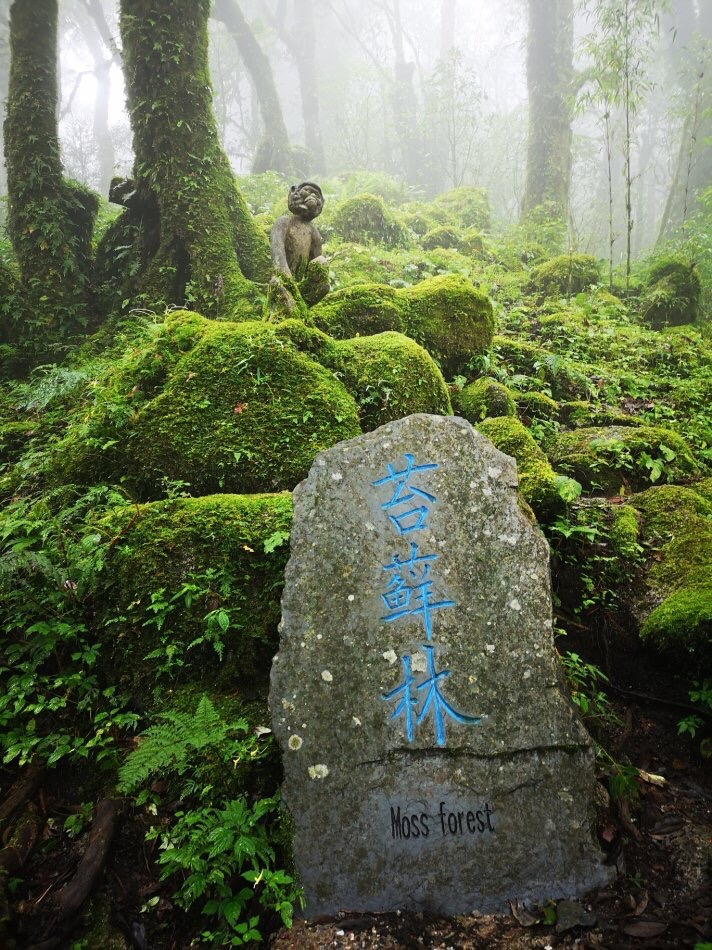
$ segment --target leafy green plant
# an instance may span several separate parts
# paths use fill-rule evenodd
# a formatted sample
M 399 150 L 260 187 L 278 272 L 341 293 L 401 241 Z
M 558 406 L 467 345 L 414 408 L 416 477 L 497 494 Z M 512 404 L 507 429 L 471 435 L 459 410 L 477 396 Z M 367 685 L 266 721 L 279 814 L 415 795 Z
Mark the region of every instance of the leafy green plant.
M 695 681 L 694 688 L 689 691 L 689 698 L 691 702 L 697 704 L 708 717 L 712 712 L 712 679 L 707 678 L 702 681 Z M 678 721 L 678 731 L 680 735 L 686 734 L 694 739 L 704 724 L 704 720 L 701 715 L 692 714 Z M 700 750 L 705 759 L 712 757 L 712 740 L 706 738 L 701 741 Z
M 154 833 L 160 837 L 162 853 L 159 859 L 162 880 L 175 875 L 182 881 L 173 895 L 174 902 L 188 910 L 198 901 L 208 897 L 202 908 L 203 915 L 216 919 L 214 925 L 201 936 L 214 944 L 236 946 L 260 940 L 259 909 L 277 912 L 285 926 L 291 926 L 293 907 L 301 895 L 293 878 L 282 870 L 271 868 L 276 856 L 270 842 L 267 821 L 275 817 L 278 806 L 277 798 L 264 798 L 250 806 L 243 797 L 228 802 L 221 808 L 207 807 L 175 814 L 177 819 L 170 831 L 160 834 L 156 828 Z
M 277 913 L 285 926 L 291 925 L 293 906 L 301 897 L 293 878 L 278 866 L 274 842 L 280 825 L 277 797 L 269 796 L 250 801 L 245 793 L 224 802 L 224 790 L 214 788 L 215 777 L 222 766 L 233 773 L 237 767 L 264 757 L 272 746 L 262 738 L 269 730 L 250 731 L 246 718 L 225 721 L 207 696 L 202 696 L 194 712 L 169 711 L 159 715 L 160 722 L 149 727 L 141 736 L 119 771 L 119 789 L 125 793 L 137 793 L 137 803 L 148 802 L 147 784 L 153 776 L 169 777 L 181 800 L 193 805 L 176 812 L 168 829 L 164 823 L 151 827 L 146 839 L 160 841 L 161 879 L 178 882 L 172 899 L 186 911 L 202 900 L 201 914 L 214 920 L 201 937 L 212 944 L 235 946 L 262 939 L 259 928 L 260 916 L 267 912 Z M 213 799 L 220 799 L 224 804 L 217 806 Z
M 562 662 L 573 701 L 577 706 L 586 720 L 600 724 L 618 724 L 619 720 L 613 711 L 607 696 L 601 686 L 609 681 L 606 675 L 596 666 L 586 662 L 575 652 L 567 651 L 560 657 Z

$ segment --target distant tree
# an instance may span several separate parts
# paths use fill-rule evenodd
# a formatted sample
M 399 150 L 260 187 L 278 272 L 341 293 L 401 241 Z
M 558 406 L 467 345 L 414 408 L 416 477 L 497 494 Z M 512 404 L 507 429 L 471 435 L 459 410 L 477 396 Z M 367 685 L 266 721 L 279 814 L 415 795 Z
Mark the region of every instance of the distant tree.
M 320 106 L 316 60 L 316 29 L 313 0 L 294 0 L 291 17 L 289 17 L 287 0 L 277 0 L 274 8 L 267 4 L 265 6 L 270 22 L 284 45 L 294 60 L 298 75 L 306 146 L 311 156 L 311 164 L 314 172 L 323 174 L 327 168 L 321 131 Z
M 593 89 L 588 91 L 589 98 L 603 106 L 606 125 L 607 147 L 610 162 L 611 123 L 613 108 L 620 110 L 622 127 L 621 136 L 625 195 L 626 247 L 626 290 L 630 284 L 632 251 L 634 170 L 633 164 L 634 128 L 637 115 L 652 84 L 647 68 L 655 47 L 659 26 L 659 15 L 665 4 L 665 0 L 586 0 L 585 9 L 593 25 L 593 32 L 584 39 L 583 47 L 592 62 L 588 72 L 593 81 Z
M 125 211 L 110 228 L 99 249 L 99 267 L 104 281 L 115 286 L 128 277 L 127 293 L 142 293 L 148 306 L 190 303 L 209 316 L 245 308 L 251 312 L 252 280 L 267 279 L 271 271 L 268 241 L 253 221 L 220 144 L 212 110 L 207 31 L 211 0 L 121 0 L 120 22 L 129 110 L 133 133 L 135 160 L 133 181 L 113 187 L 113 198 L 125 205 Z
M 298 175 L 301 167 L 304 163 L 304 156 L 295 151 L 291 145 L 277 89 L 269 59 L 261 47 L 237 0 L 213 0 L 212 17 L 223 24 L 234 41 L 240 57 L 251 78 L 259 104 L 263 125 L 263 133 L 253 160 L 252 171 L 256 173 L 272 170 L 291 176 Z
M 22 330 L 25 338 L 33 337 L 38 345 L 70 336 L 85 329 L 90 320 L 91 235 L 98 204 L 96 196 L 84 188 L 64 180 L 57 129 L 57 40 L 58 0 L 15 0 L 10 11 L 10 36 L 11 56 L 7 110 L 4 128 L 4 143 L 8 180 L 9 204 L 8 229 L 19 267 L 26 300 L 29 325 Z
M 658 240 L 662 241 L 672 236 L 678 227 L 684 232 L 697 200 L 712 181 L 712 5 L 701 3 L 696 17 L 689 3 L 675 0 L 677 53 L 673 61 L 678 71 L 681 88 L 683 119 L 677 159 L 660 224 Z
M 529 29 L 527 41 L 527 82 L 529 98 L 529 123 L 526 183 L 521 216 L 526 217 L 537 209 L 563 221 L 568 220 L 572 156 L 572 136 L 571 127 L 574 88 L 573 53 L 573 0 L 529 0 Z

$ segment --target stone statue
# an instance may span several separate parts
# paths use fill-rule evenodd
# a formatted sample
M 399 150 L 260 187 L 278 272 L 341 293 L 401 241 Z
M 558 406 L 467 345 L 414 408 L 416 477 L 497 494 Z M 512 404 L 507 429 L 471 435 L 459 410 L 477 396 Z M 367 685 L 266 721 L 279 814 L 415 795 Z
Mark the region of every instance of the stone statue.
M 321 263 L 326 263 L 322 257 L 322 236 L 312 221 L 323 211 L 324 201 L 322 191 L 317 184 L 308 181 L 290 187 L 288 198 L 288 207 L 291 214 L 282 215 L 271 228 L 270 241 L 272 259 L 275 269 L 284 276 L 299 279 L 303 278 L 310 262 L 317 260 Z

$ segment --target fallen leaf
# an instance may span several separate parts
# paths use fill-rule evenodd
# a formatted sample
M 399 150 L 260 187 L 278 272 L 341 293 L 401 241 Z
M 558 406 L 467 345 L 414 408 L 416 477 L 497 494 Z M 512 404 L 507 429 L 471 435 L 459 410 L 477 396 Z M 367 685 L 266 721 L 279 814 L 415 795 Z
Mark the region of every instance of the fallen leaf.
M 536 924 L 539 919 L 539 915 L 534 915 L 528 910 L 524 904 L 520 904 L 519 900 L 516 898 L 514 902 L 510 900 L 509 904 L 512 915 L 522 927 L 530 927 Z
M 667 784 L 667 780 L 663 776 L 647 772 L 639 768 L 638 773 L 638 777 L 645 782 L 659 787 L 663 787 Z
M 666 931 L 668 925 L 658 921 L 645 921 L 639 920 L 624 924 L 621 928 L 622 932 L 629 936 L 643 938 L 659 936 Z

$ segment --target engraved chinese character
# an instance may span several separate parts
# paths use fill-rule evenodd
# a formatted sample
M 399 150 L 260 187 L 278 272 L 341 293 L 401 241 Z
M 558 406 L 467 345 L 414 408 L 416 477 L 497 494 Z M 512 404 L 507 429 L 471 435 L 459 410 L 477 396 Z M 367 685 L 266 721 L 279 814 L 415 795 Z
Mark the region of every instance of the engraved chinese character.
M 401 560 L 395 553 L 390 564 L 384 566 L 383 571 L 394 572 L 388 587 L 381 597 L 390 612 L 381 618 L 387 623 L 409 616 L 422 616 L 427 639 L 432 640 L 432 611 L 456 605 L 454 601 L 448 600 L 433 601 L 432 582 L 429 578 L 431 564 L 439 557 L 433 554 L 418 555 L 418 545 L 411 541 L 410 546 L 410 557 Z
M 434 470 L 440 466 L 436 463 L 415 464 L 415 457 L 410 453 L 404 453 L 407 467 L 397 472 L 392 464 L 387 463 L 388 475 L 371 483 L 375 487 L 389 484 L 393 486 L 392 498 L 381 505 L 382 509 L 389 512 L 388 516 L 400 536 L 425 527 L 429 508 L 422 501 L 432 503 L 436 502 L 436 496 L 411 484 L 410 479 L 413 474 Z M 405 510 L 397 511 L 393 510 L 404 506 Z M 415 501 L 421 504 L 411 504 Z
M 440 681 L 451 675 L 451 670 L 435 671 L 435 647 L 424 643 L 420 648 L 426 657 L 427 675 L 422 681 L 416 682 L 411 671 L 411 657 L 407 655 L 401 657 L 404 671 L 404 681 L 393 690 L 381 695 L 384 701 L 399 699 L 391 718 L 394 719 L 403 714 L 405 721 L 405 732 L 407 741 L 412 743 L 414 736 L 413 714 L 415 710 L 415 726 L 420 726 L 428 715 L 432 714 L 436 743 L 443 748 L 446 744 L 445 719 L 449 717 L 454 721 L 464 725 L 478 725 L 482 718 L 461 714 L 451 706 L 441 692 Z M 421 699 L 415 694 L 425 690 L 421 708 L 417 711 L 417 706 Z

